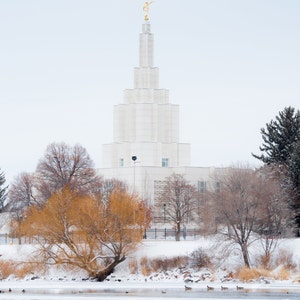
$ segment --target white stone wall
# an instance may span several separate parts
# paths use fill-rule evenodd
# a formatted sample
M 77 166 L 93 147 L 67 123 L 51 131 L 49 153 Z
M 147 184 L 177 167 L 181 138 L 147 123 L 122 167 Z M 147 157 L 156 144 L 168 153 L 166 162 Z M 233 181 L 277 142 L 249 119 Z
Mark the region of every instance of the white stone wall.
M 154 186 L 156 181 L 165 181 L 167 177 L 174 173 L 183 175 L 188 182 L 198 188 L 199 182 L 205 182 L 206 189 L 211 191 L 215 189 L 215 186 L 219 176 L 227 170 L 223 168 L 205 167 L 183 167 L 173 168 L 151 167 L 142 166 L 138 161 L 134 166 L 133 161 L 131 167 L 115 168 L 105 168 L 99 169 L 99 174 L 104 176 L 106 178 L 117 178 L 127 183 L 130 188 L 140 194 L 145 199 L 147 199 L 149 205 L 154 205 L 155 197 L 154 199 L 155 191 Z
M 158 89 L 159 87 L 159 69 L 157 68 L 144 67 L 142 68 L 135 68 L 134 71 L 134 88 L 137 89 Z
M 150 142 L 175 143 L 179 143 L 179 106 L 172 104 L 141 103 L 140 103 L 133 103 L 129 104 L 122 104 L 114 106 L 114 142 L 118 143 L 125 142 Z
M 124 102 L 125 104 L 146 103 L 165 104 L 169 103 L 169 91 L 165 89 L 148 89 L 144 88 L 142 89 L 126 89 L 124 92 Z
M 115 143 L 103 145 L 103 168 L 110 168 L 129 167 L 133 165 L 132 156 L 137 156 L 140 166 L 158 167 L 162 167 L 162 159 L 168 159 L 168 167 L 172 168 L 181 166 L 186 167 L 190 165 L 190 145 L 182 143 L 164 143 L 140 142 L 136 143 L 132 142 L 126 143 Z M 123 165 L 120 164 L 122 158 Z

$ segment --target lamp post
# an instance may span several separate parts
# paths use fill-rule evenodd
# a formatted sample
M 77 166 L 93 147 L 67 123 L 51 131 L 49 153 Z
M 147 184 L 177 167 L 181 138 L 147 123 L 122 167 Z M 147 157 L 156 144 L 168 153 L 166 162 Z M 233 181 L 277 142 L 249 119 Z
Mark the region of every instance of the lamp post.
M 137 156 L 132 156 L 132 160 L 134 163 L 134 190 L 135 188 L 135 165 L 137 158 Z
M 167 231 L 165 223 L 166 223 L 166 205 L 164 202 L 163 206 L 164 212 L 164 227 L 165 227 L 164 229 L 165 241 L 167 236 Z

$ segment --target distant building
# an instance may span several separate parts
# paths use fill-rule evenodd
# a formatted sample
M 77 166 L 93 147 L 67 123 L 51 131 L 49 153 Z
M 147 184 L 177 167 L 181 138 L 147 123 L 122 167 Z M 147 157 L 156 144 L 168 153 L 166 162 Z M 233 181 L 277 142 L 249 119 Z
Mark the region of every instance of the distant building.
M 139 66 L 134 69 L 134 88 L 124 90 L 124 102 L 114 107 L 114 139 L 113 143 L 103 145 L 103 168 L 98 171 L 106 178 L 115 178 L 124 181 L 148 201 L 149 205 L 154 206 L 157 198 L 167 176 L 176 173 L 183 174 L 188 181 L 196 186 L 201 193 L 207 190 L 218 189 L 218 182 L 215 182 L 214 176 L 217 172 L 223 170 L 210 167 L 194 167 L 190 166 L 191 159 L 190 155 L 191 149 L 190 144 L 179 142 L 179 106 L 169 102 L 169 90 L 159 88 L 159 68 L 154 67 L 153 43 L 154 39 L 150 24 L 147 20 L 142 26 L 142 31 L 139 38 Z

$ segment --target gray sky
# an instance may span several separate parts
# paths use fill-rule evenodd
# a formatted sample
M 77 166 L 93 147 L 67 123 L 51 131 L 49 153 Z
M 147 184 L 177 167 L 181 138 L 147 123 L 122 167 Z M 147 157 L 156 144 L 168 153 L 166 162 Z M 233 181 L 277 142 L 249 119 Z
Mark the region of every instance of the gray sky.
M 138 38 L 143 21 L 142 0 L 0 0 L 0 102 L 1 124 L 0 167 L 5 173 L 8 181 L 23 171 L 30 172 L 34 171 L 48 144 L 63 141 L 71 145 L 79 143 L 86 148 L 97 168 L 102 166 L 102 144 L 113 142 L 113 106 L 122 102 L 124 89 L 133 87 L 133 68 L 138 65 Z M 158 0 L 150 7 L 150 20 L 155 40 L 155 66 L 160 67 L 160 87 L 170 89 L 170 102 L 180 105 L 180 141 L 191 143 L 192 151 L 192 166 L 226 166 L 240 162 L 258 165 L 258 161 L 251 157 L 251 152 L 257 153 L 262 142 L 260 130 L 286 106 L 300 107 L 300 0 Z

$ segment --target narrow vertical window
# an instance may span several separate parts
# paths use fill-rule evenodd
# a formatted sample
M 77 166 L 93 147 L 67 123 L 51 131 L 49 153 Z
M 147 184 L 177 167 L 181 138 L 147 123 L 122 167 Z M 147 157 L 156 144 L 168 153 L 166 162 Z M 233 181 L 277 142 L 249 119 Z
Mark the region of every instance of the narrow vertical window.
M 124 159 L 122 158 L 120 158 L 119 162 L 119 166 L 122 167 L 124 166 Z
M 216 192 L 220 192 L 220 182 L 215 182 L 215 190 Z
M 162 167 L 168 167 L 169 165 L 169 159 L 167 158 L 162 158 Z
M 202 193 L 206 192 L 206 182 L 204 181 L 198 181 L 198 192 Z

